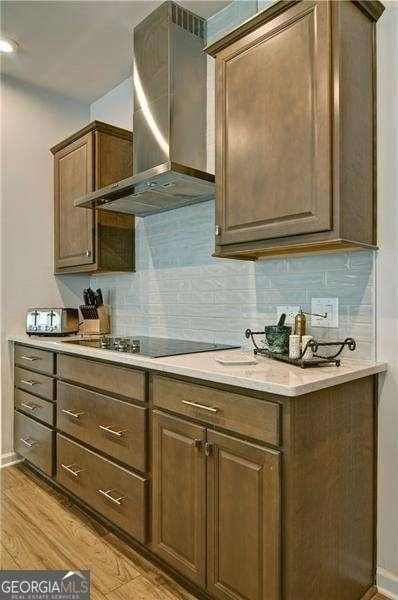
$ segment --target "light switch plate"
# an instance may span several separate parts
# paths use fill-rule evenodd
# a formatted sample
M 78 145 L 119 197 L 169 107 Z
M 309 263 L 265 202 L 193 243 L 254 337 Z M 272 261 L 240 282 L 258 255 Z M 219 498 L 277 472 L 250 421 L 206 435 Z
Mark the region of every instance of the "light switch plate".
M 311 298 L 311 313 L 323 314 L 327 313 L 327 318 L 312 316 L 311 319 L 311 326 L 316 327 L 339 328 L 339 319 L 338 298 Z
M 292 306 L 288 305 L 290 306 L 277 306 L 277 320 L 278 322 L 281 315 L 281 314 L 285 313 L 286 315 L 286 319 L 285 324 L 288 325 L 293 325 L 294 323 L 295 317 L 300 310 L 300 306 Z

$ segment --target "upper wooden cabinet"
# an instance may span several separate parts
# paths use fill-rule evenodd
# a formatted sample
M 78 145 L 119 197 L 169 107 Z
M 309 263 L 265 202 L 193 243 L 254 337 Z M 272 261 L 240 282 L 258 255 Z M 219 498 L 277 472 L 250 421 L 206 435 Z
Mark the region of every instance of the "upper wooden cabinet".
M 278 2 L 206 48 L 216 60 L 216 255 L 251 259 L 262 256 L 292 252 L 376 246 L 376 226 L 375 24 L 384 9 L 380 2 L 338 2 L 302 0 Z
M 133 155 L 132 132 L 97 121 L 95 121 L 50 149 L 54 156 L 54 215 L 55 219 L 54 236 L 54 270 L 56 274 L 67 273 L 124 271 L 134 271 L 134 216 L 79 208 L 74 207 L 75 199 L 90 192 L 132 175 L 132 161 Z

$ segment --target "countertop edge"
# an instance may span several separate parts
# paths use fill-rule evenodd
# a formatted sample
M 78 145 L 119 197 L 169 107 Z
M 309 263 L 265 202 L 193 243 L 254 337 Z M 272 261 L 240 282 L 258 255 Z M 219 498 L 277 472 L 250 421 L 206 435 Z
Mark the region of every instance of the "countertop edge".
M 194 366 L 190 367 L 171 365 L 161 359 L 155 359 L 147 357 L 139 357 L 126 354 L 111 353 L 107 350 L 95 349 L 76 346 L 60 340 L 54 340 L 29 339 L 25 334 L 9 334 L 6 341 L 21 343 L 29 346 L 51 350 L 89 358 L 95 358 L 124 365 L 203 380 L 287 397 L 295 397 L 365 377 L 385 372 L 389 365 L 385 362 L 370 362 L 366 365 L 363 360 L 357 371 L 343 372 L 336 368 L 337 373 L 325 379 L 298 385 L 289 385 L 246 378 L 241 375 L 225 374 L 207 371 Z M 278 363 L 279 366 L 284 367 L 283 363 Z

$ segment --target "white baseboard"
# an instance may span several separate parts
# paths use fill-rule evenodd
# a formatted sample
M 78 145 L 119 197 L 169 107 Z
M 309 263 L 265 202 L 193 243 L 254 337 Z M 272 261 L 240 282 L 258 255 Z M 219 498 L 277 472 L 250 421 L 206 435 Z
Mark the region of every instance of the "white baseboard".
M 377 586 L 379 593 L 383 594 L 392 600 L 398 600 L 398 576 L 380 567 L 377 570 Z
M 7 467 L 20 462 L 23 460 L 17 453 L 13 452 L 9 452 L 0 456 L 0 468 L 2 468 Z

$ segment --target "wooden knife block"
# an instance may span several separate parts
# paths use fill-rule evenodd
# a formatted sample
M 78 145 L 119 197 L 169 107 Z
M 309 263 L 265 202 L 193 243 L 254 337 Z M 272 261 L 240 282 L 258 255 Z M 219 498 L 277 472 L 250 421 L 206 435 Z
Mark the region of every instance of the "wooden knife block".
M 97 308 L 98 314 L 98 319 L 83 319 L 82 323 L 80 327 L 80 332 L 83 334 L 106 334 L 110 333 L 110 321 L 109 306 L 103 305 Z

